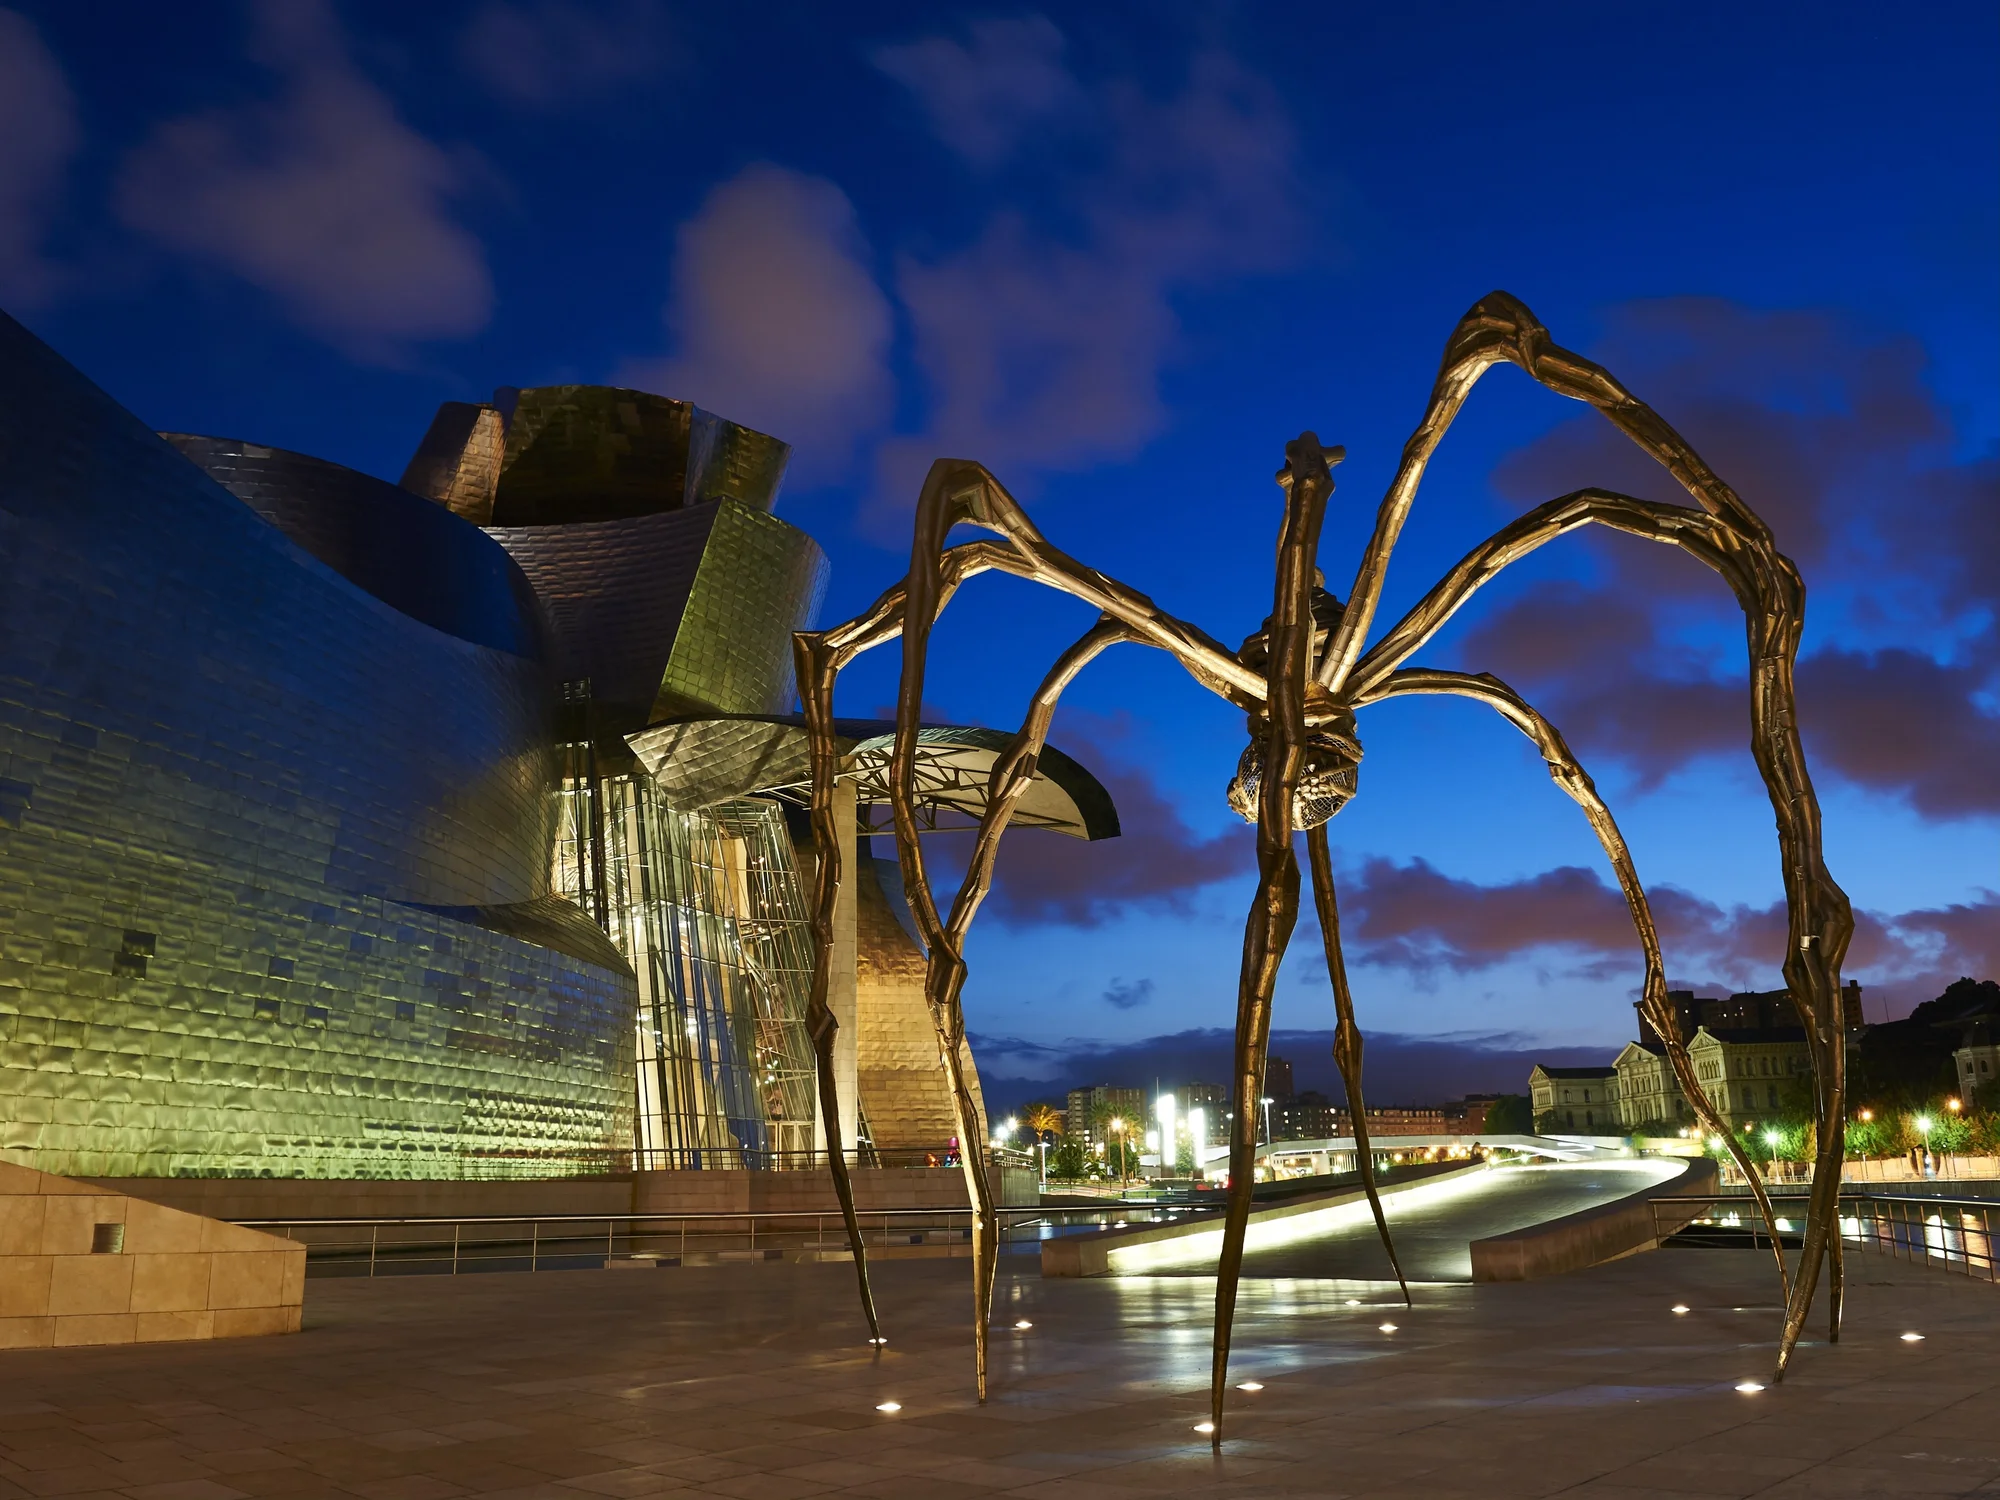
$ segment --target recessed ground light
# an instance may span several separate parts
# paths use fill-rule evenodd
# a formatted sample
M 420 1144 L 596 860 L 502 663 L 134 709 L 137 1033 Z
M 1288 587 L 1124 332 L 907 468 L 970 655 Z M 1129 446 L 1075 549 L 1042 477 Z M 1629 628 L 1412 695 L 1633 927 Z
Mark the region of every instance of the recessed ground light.
M 902 1408 L 899 1402 L 891 1400 L 878 1404 L 875 1409 L 880 1412 L 889 1413 L 899 1412 Z
M 1380 1331 L 1387 1333 L 1392 1333 L 1397 1331 L 1397 1325 L 1391 1322 L 1386 1322 L 1379 1325 Z
M 1199 1433 L 1208 1434 L 1212 1434 L 1216 1431 L 1215 1424 L 1211 1421 L 1204 1421 L 1195 1425 L 1194 1430 Z
M 1901 1335 L 1901 1340 L 1905 1342 L 1915 1342 L 1922 1341 L 1926 1337 L 1920 1333 L 1914 1332 L 1906 1332 Z
M 1348 1299 L 1346 1305 L 1351 1307 L 1360 1306 L 1361 1304 L 1360 1299 Z
M 1239 1384 L 1238 1389 L 1245 1392 L 1256 1392 L 1261 1391 L 1264 1387 L 1260 1382 L 1254 1381 L 1247 1381 Z
M 1032 1321 L 1025 1319 L 1020 1319 L 1013 1326 L 1018 1330 L 1026 1330 L 1033 1327 Z
M 1686 1315 L 1690 1310 L 1688 1306 L 1684 1304 L 1676 1304 L 1671 1308 L 1671 1312 L 1677 1315 Z
M 1734 1388 L 1737 1392 L 1749 1394 L 1763 1391 L 1765 1387 L 1761 1384 L 1753 1381 L 1745 1381 L 1737 1384 Z

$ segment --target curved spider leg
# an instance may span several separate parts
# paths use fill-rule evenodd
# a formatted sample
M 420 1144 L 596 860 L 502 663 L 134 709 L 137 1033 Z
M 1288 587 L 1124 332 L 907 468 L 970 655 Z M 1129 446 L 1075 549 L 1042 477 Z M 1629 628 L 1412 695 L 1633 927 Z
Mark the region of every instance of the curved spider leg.
M 1835 1337 L 1841 1312 L 1843 1248 L 1838 1239 L 1839 1174 L 1844 1150 L 1845 1049 L 1838 993 L 1838 964 L 1853 926 L 1847 899 L 1825 870 L 1821 853 L 1820 816 L 1796 727 L 1793 665 L 1803 620 L 1803 586 L 1794 565 L 1768 542 L 1733 531 L 1714 511 L 1693 511 L 1593 489 L 1552 501 L 1516 521 L 1466 556 L 1358 665 L 1347 686 L 1359 697 L 1373 694 L 1390 673 L 1501 567 L 1578 525 L 1595 522 L 1655 542 L 1678 546 L 1716 571 L 1731 586 L 1745 614 L 1751 664 L 1753 751 L 1775 811 L 1792 937 L 1783 967 L 1807 1038 L 1814 1072 L 1817 1121 L 1816 1163 L 1800 1275 L 1792 1281 L 1776 1371 L 1781 1379 L 1808 1313 L 1821 1262 L 1829 1267 L 1829 1317 Z M 1815 984 L 1831 996 L 1832 1012 L 1811 998 Z
M 1379 1235 L 1408 1308 L 1414 1306 L 1409 1287 L 1401 1267 L 1378 1192 L 1361 1086 L 1363 1039 L 1357 1024 L 1340 941 L 1337 901 L 1326 824 L 1308 830 L 1307 841 L 1317 912 L 1323 936 L 1337 1019 L 1334 1053 L 1341 1074 L 1355 1134 L 1356 1162 Z
M 808 724 L 816 762 L 837 763 L 831 715 L 831 679 L 854 656 L 906 634 L 914 635 L 919 704 L 923 662 L 931 625 L 961 582 L 986 570 L 1001 571 L 1052 587 L 1093 604 L 1131 630 L 1130 638 L 1169 651 L 1198 682 L 1249 712 L 1261 708 L 1266 683 L 1204 632 L 1162 611 L 1145 596 L 1048 545 L 1020 508 L 982 465 L 942 459 L 934 464 L 919 502 L 911 574 L 885 592 L 862 615 L 805 639 L 821 642 L 828 654 L 817 669 L 827 675 L 826 706 L 817 724 Z M 944 934 L 914 836 L 914 726 L 906 733 L 899 702 L 898 759 L 892 756 L 890 789 L 905 887 L 928 950 L 936 954 Z M 957 1057 L 964 1026 L 954 1003 L 932 1013 L 963 1143 L 984 1139 Z M 994 1223 L 985 1176 L 974 1149 L 960 1152 L 978 1222 Z M 818 971 L 829 965 L 838 874 L 820 890 Z M 979 525 L 1006 538 L 1002 543 L 980 541 L 944 548 L 941 542 L 955 524 Z M 975 1331 L 976 1368 L 982 1400 L 986 1373 L 984 1311 Z M 851 1192 L 844 1180 L 835 1181 L 845 1214 L 852 1214 Z M 976 1303 L 991 1276 L 975 1265 Z M 830 1073 L 832 1032 L 827 1029 L 820 1044 Z M 831 776 L 823 797 L 816 783 L 815 805 L 831 799 Z M 910 678 L 912 662 L 906 650 L 905 677 Z
M 1115 620 L 1102 620 L 1060 656 L 1034 694 L 1020 730 L 991 770 L 987 800 L 967 868 L 939 941 L 931 947 L 926 970 L 926 997 L 944 1039 L 941 1050 L 957 1098 L 968 1100 L 959 1048 L 963 1040 L 962 992 L 968 969 L 964 956 L 964 942 L 976 912 L 991 888 L 999 843 L 1020 800 L 1032 783 L 1060 695 L 1081 670 L 1111 645 L 1137 639 L 1130 626 Z M 974 1247 L 976 1326 L 989 1329 L 998 1251 L 998 1219 L 989 1206 L 983 1214 L 975 1202 Z M 980 1398 L 984 1400 L 986 1353 L 983 1339 L 976 1344 Z M 961 1135 L 962 1143 L 984 1138 Z
M 1279 480 L 1286 490 L 1286 509 L 1280 537 L 1270 632 L 1266 704 L 1269 738 L 1261 784 L 1257 833 L 1259 887 L 1246 921 L 1234 1049 L 1234 1110 L 1230 1148 L 1231 1176 L 1217 1280 L 1210 1423 L 1212 1446 L 1220 1449 L 1232 1326 L 1254 1184 L 1257 1099 L 1264 1083 L 1272 993 L 1297 915 L 1300 871 L 1293 845 L 1293 802 L 1304 759 L 1310 675 L 1315 628 L 1311 604 L 1319 532 L 1333 484 L 1326 454 L 1310 431 L 1288 444 Z
M 1777 551 L 1770 529 L 1671 426 L 1600 366 L 1554 343 L 1543 326 L 1519 299 L 1496 291 L 1468 312 L 1451 339 L 1424 424 L 1406 447 L 1403 462 L 1378 514 L 1378 523 L 1338 636 L 1330 645 L 1319 679 L 1332 691 L 1341 688 L 1379 597 L 1382 572 L 1429 456 L 1473 382 L 1497 360 L 1513 363 L 1554 393 L 1591 405 L 1666 470 L 1716 523 L 1712 541 L 1736 566 L 1725 571 L 1745 610 L 1751 676 L 1752 750 L 1774 811 L 1790 928 L 1783 970 L 1820 1081 L 1817 1153 L 1800 1269 L 1789 1299 L 1774 1379 L 1782 1379 L 1810 1309 L 1822 1264 L 1839 1264 L 1838 1198 L 1844 1153 L 1845 1025 L 1838 973 L 1853 931 L 1852 906 L 1824 863 L 1821 816 L 1797 726 L 1795 660 L 1803 625 L 1805 588 L 1794 564 Z M 1829 1310 L 1839 1316 L 1837 1293 Z
M 815 899 L 813 926 L 816 955 L 806 1020 L 815 1053 L 819 1100 L 829 1165 L 853 1257 L 871 1344 L 878 1348 L 884 1343 L 872 1291 L 866 1255 L 840 1132 L 840 1110 L 833 1052 L 837 1023 L 828 1002 L 835 913 L 844 872 L 841 868 L 841 837 L 834 794 L 838 763 L 832 731 L 832 699 L 837 672 L 835 654 L 821 634 L 800 632 L 793 639 L 795 672 L 808 734 L 812 786 L 811 815 L 816 852 Z
M 1430 669 L 1401 669 L 1386 679 L 1370 702 L 1407 694 L 1452 694 L 1487 703 L 1536 744 L 1556 785 L 1582 808 L 1617 876 L 1644 954 L 1645 972 L 1642 999 L 1647 1018 L 1661 1037 L 1678 1083 L 1707 1131 L 1720 1138 L 1747 1179 L 1769 1231 L 1781 1283 L 1788 1300 L 1795 1284 L 1788 1272 L 1778 1234 L 1776 1216 L 1765 1187 L 1735 1135 L 1721 1119 L 1697 1077 L 1667 995 L 1663 955 L 1649 901 L 1626 842 L 1607 805 L 1555 726 L 1497 677 Z

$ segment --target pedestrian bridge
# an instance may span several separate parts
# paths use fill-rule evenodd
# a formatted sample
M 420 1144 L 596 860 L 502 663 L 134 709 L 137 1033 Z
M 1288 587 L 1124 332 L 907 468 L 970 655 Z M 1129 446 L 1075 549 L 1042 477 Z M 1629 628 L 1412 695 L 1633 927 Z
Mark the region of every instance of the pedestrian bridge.
M 1414 1282 L 1468 1282 L 1474 1279 L 1473 1243 L 1527 1230 L 1661 1192 L 1673 1192 L 1676 1180 L 1705 1166 L 1674 1159 L 1597 1154 L 1596 1159 L 1540 1161 L 1513 1165 L 1474 1165 L 1384 1187 L 1383 1205 L 1406 1278 Z M 1389 1281 L 1394 1277 L 1366 1200 L 1357 1191 L 1343 1191 L 1258 1210 L 1249 1226 L 1242 1275 L 1247 1278 Z M 1220 1216 L 1161 1229 L 1117 1232 L 1068 1244 L 1052 1240 L 1044 1250 L 1044 1274 L 1212 1276 L 1221 1247 Z M 1078 1260 L 1076 1269 L 1057 1268 L 1056 1261 Z

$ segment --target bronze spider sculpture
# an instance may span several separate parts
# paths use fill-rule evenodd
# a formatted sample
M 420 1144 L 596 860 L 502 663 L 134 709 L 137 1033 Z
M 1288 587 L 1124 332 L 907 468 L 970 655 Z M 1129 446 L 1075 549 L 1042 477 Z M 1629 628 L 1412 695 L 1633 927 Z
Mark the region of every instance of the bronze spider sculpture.
M 1197 681 L 1247 712 L 1250 739 L 1230 788 L 1230 804 L 1257 826 L 1258 887 L 1246 921 L 1235 1035 L 1233 1090 L 1239 1101 L 1261 1094 L 1275 982 L 1298 912 L 1300 875 L 1293 834 L 1303 830 L 1336 1009 L 1335 1056 L 1347 1089 L 1365 1190 L 1406 1300 L 1408 1295 L 1376 1190 L 1361 1088 L 1362 1043 L 1343 961 L 1327 822 L 1358 788 L 1357 710 L 1402 694 L 1457 694 L 1488 704 L 1535 742 L 1556 784 L 1582 808 L 1616 873 L 1646 960 L 1641 1006 L 1665 1043 L 1679 1084 L 1706 1129 L 1726 1141 L 1778 1243 L 1771 1206 L 1757 1173 L 1699 1085 L 1666 993 L 1666 972 L 1647 896 L 1613 817 L 1555 727 L 1497 677 L 1402 665 L 1493 575 L 1544 543 L 1591 522 L 1685 550 L 1726 579 L 1744 609 L 1750 655 L 1752 750 L 1775 812 L 1790 934 L 1783 972 L 1809 1044 L 1815 1079 L 1816 1165 L 1802 1255 L 1794 1272 L 1776 1250 L 1786 1309 L 1775 1366 L 1781 1380 L 1826 1267 L 1833 1339 L 1841 1324 L 1842 1262 L 1837 1216 L 1846 1082 L 1839 967 L 1853 930 L 1850 904 L 1822 862 L 1820 816 L 1796 724 L 1794 665 L 1803 622 L 1804 583 L 1765 525 L 1668 424 L 1600 367 L 1556 345 L 1527 306 L 1499 291 L 1475 304 L 1452 333 L 1422 422 L 1406 444 L 1345 606 L 1317 586 L 1316 547 L 1340 449 L 1324 450 L 1311 432 L 1287 444 L 1273 611 L 1263 630 L 1235 653 L 1141 594 L 1054 548 L 987 469 L 965 460 L 937 460 L 920 492 L 909 574 L 855 620 L 793 638 L 798 681 L 812 749 L 818 959 L 809 1011 L 829 1153 L 873 1341 L 882 1341 L 840 1141 L 827 990 L 840 871 L 833 796 L 838 770 L 831 704 L 837 673 L 859 653 L 902 636 L 904 645 L 889 793 L 905 890 L 928 949 L 926 992 L 963 1142 L 985 1140 L 961 1064 L 965 936 L 992 880 L 1000 836 L 1033 776 L 1061 692 L 1106 647 L 1128 641 L 1168 650 Z M 1589 403 L 1665 468 L 1697 503 L 1691 509 L 1588 488 L 1544 503 L 1475 548 L 1381 639 L 1364 651 L 1391 555 L 1430 457 L 1480 375 L 1504 360 L 1558 394 Z M 1094 605 L 1101 618 L 1049 668 L 1011 745 L 996 764 L 968 868 L 948 912 L 941 913 L 927 881 L 915 814 L 914 767 L 930 630 L 960 583 L 989 569 L 1035 580 Z M 1211 1398 L 1212 1441 L 1220 1445 L 1231 1330 L 1253 1189 L 1256 1114 L 1240 1107 L 1233 1118 L 1224 1242 L 1218 1268 Z M 975 1378 L 983 1402 L 997 1237 L 991 1187 L 978 1150 L 961 1153 L 974 1218 Z M 960 523 L 998 537 L 945 545 Z

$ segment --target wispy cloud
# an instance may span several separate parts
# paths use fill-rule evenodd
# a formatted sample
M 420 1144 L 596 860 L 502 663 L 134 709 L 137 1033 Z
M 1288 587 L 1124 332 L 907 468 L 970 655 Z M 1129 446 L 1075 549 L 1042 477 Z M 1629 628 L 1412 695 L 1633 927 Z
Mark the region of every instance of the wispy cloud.
M 65 172 L 83 140 L 75 100 L 62 66 L 44 42 L 33 22 L 19 12 L 0 8 L 0 297 L 18 309 L 39 304 L 53 294 L 62 279 L 59 268 L 45 253 L 45 237 Z
M 389 98 L 357 70 L 332 11 L 317 0 L 268 1 L 255 9 L 251 54 L 279 80 L 274 98 L 166 122 L 127 159 L 116 188 L 116 209 L 128 224 L 170 249 L 232 272 L 275 296 L 305 327 L 363 358 L 393 359 L 410 341 L 464 336 L 484 327 L 492 306 L 492 287 L 480 241 L 452 215 L 451 204 L 469 185 L 464 162 L 402 121 Z
M 593 5 L 556 0 L 489 0 L 473 11 L 459 39 L 459 55 L 464 66 L 498 96 L 514 104 L 543 111 L 580 107 L 602 98 L 605 93 L 656 78 L 675 64 L 677 57 L 665 8 L 653 0 L 608 0 Z
M 852 203 L 835 183 L 760 163 L 721 183 L 679 231 L 668 320 L 676 350 L 669 358 L 631 362 L 616 377 L 623 382 L 689 400 L 791 441 L 809 475 L 836 473 L 858 442 L 886 421 L 894 392 L 887 359 L 894 326 L 890 303 L 873 276 Z
M 1148 977 L 1127 983 L 1122 977 L 1114 977 L 1103 993 L 1101 998 L 1113 1008 L 1123 1011 L 1133 1010 L 1150 1003 L 1154 994 L 1154 982 Z
M 1808 572 L 1819 644 L 1799 663 L 1800 721 L 1815 770 L 1907 801 L 1920 815 L 1938 819 L 2000 814 L 2000 713 L 2000 462 L 1992 453 L 1962 458 L 1955 416 L 1928 386 L 1923 353 L 1913 340 L 1870 334 L 1833 312 L 1760 312 L 1709 299 L 1680 299 L 1618 309 L 1600 356 L 1683 432 L 1772 525 L 1780 544 Z M 1548 582 L 1475 621 L 1458 654 L 1471 667 L 1495 670 L 1529 692 L 1587 755 L 1617 761 L 1652 786 L 1700 757 L 1745 754 L 1748 691 L 1734 632 L 1711 629 L 1736 607 L 1704 567 L 1662 549 L 1599 545 L 1600 577 L 1591 583 Z M 1687 498 L 1623 436 L 1594 416 L 1565 423 L 1503 462 L 1495 478 L 1504 497 L 1524 505 L 1591 483 L 1684 504 Z
M 1624 896 L 1589 869 L 1567 866 L 1522 879 L 1488 885 L 1448 876 L 1420 858 L 1405 862 L 1367 859 L 1342 885 L 1343 929 L 1351 961 L 1401 970 L 1428 984 L 1443 975 L 1461 976 L 1529 957 L 1543 957 L 1579 976 L 1602 979 L 1627 975 L 1635 986 L 1643 964 Z M 1935 994 L 1954 977 L 1990 973 L 2000 962 L 2000 893 L 1986 892 L 1978 902 L 1898 913 L 1860 911 L 1846 969 L 1907 1005 Z M 1721 990 L 1779 988 L 1788 929 L 1783 904 L 1723 906 L 1668 884 L 1648 891 L 1673 982 Z

